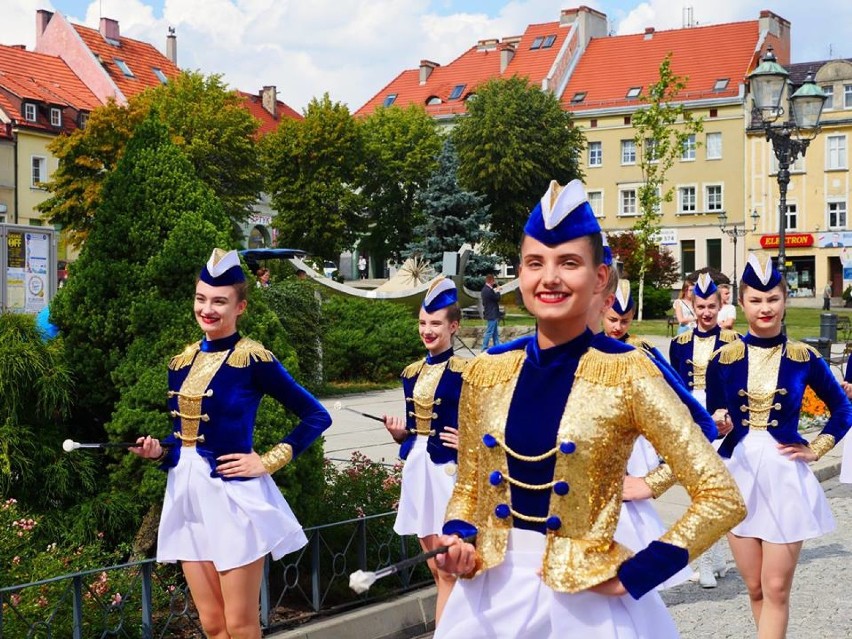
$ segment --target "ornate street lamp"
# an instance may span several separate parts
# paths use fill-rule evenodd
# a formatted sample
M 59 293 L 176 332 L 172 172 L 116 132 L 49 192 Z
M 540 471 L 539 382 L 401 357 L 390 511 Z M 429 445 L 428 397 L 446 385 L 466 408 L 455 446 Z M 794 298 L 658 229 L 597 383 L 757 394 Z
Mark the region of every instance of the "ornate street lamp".
M 737 241 L 739 237 L 744 237 L 747 233 L 756 231 L 759 215 L 755 209 L 751 215 L 752 225 L 752 229 L 746 229 L 744 221 L 741 226 L 735 223 L 729 228 L 727 228 L 728 221 L 726 213 L 723 211 L 718 216 L 720 230 L 731 239 L 733 243 L 734 258 L 733 262 L 734 272 L 734 276 L 732 280 L 732 303 L 736 304 L 738 299 L 738 282 L 737 259 Z
M 818 134 L 822 108 L 827 97 L 820 88 L 815 85 L 812 74 L 808 74 L 802 86 L 790 96 L 789 74 L 777 61 L 770 45 L 760 65 L 748 76 L 753 100 L 753 115 L 759 115 L 766 137 L 770 141 L 778 163 L 777 179 L 779 187 L 779 237 L 778 270 L 786 279 L 786 197 L 790 176 L 789 167 L 800 155 L 804 157 L 809 143 Z M 788 112 L 793 119 L 783 119 L 784 111 L 781 104 L 785 86 L 787 90 Z

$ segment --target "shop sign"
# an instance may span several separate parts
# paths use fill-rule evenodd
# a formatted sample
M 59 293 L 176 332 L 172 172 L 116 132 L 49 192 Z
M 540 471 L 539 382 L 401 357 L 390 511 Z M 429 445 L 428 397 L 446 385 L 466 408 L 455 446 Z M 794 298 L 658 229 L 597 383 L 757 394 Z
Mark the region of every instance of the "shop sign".
M 800 233 L 785 234 L 785 248 L 790 248 L 809 247 L 814 245 L 814 238 L 812 234 Z M 780 239 L 778 234 L 765 235 L 760 237 L 760 244 L 762 248 L 767 249 L 778 248 L 780 243 Z

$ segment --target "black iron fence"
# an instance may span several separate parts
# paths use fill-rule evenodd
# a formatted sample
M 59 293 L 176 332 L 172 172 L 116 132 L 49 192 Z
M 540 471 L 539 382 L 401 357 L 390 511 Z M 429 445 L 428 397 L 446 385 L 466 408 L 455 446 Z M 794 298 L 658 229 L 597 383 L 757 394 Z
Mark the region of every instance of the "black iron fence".
M 0 639 L 81 639 L 114 637 L 130 639 L 179 638 L 201 636 L 201 628 L 180 570 L 176 567 L 145 560 L 83 571 L 26 584 L 0 588 Z M 260 596 L 260 617 L 263 630 L 277 629 L 301 622 L 317 614 L 346 609 L 431 583 L 431 576 L 426 566 L 418 566 L 379 581 L 365 595 L 357 596 L 348 589 L 349 574 L 356 570 L 374 570 L 421 552 L 416 537 L 399 537 L 391 530 L 396 513 L 391 512 L 304 529 L 309 543 L 301 550 L 274 562 L 267 556 Z

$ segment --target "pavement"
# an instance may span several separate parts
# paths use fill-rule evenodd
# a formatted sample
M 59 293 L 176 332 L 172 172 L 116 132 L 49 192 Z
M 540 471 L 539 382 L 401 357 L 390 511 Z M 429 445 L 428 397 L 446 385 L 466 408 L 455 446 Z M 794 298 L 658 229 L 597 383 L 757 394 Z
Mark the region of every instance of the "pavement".
M 840 445 L 811 466 L 827 494 L 838 525 L 836 532 L 805 543 L 793 589 L 789 639 L 828 639 L 852 637 L 852 606 L 849 601 L 852 582 L 852 485 L 839 484 L 836 478 L 840 469 L 842 450 Z M 434 588 L 426 588 L 393 599 L 267 636 L 276 639 L 392 639 L 427 638 L 434 625 Z M 716 639 L 747 637 L 755 635 L 744 584 L 738 575 L 728 551 L 730 571 L 716 589 L 705 590 L 690 582 L 663 592 L 663 596 L 683 637 L 691 639 L 711 638 Z M 374 461 L 391 464 L 395 462 L 398 450 L 381 423 L 354 413 L 344 407 L 374 415 L 401 414 L 404 409 L 402 388 L 320 400 L 333 416 L 333 423 L 325 435 L 326 458 L 345 461 L 357 450 Z M 672 524 L 689 505 L 689 498 L 682 486 L 675 486 L 653 503 L 665 524 Z M 667 354 L 670 338 L 650 336 L 649 340 Z

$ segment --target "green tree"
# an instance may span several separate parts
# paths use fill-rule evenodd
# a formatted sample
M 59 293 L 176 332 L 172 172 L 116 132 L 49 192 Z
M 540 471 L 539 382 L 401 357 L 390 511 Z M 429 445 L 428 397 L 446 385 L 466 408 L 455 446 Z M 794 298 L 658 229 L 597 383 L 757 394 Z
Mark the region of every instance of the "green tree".
M 51 223 L 62 225 L 75 245 L 80 245 L 91 229 L 94 215 L 102 200 L 102 191 L 105 179 L 116 167 L 134 130 L 151 112 L 155 112 L 168 129 L 173 142 L 185 152 L 196 173 L 221 200 L 232 225 L 232 234 L 235 239 L 239 237 L 238 225 L 246 218 L 262 187 L 262 177 L 255 138 L 259 124 L 244 107 L 242 99 L 237 93 L 228 89 L 219 76 L 205 76 L 196 72 L 185 72 L 175 80 L 131 98 L 125 107 L 112 101 L 92 113 L 85 129 L 75 131 L 71 136 L 59 136 L 51 145 L 51 150 L 59 160 L 59 167 L 46 186 L 53 194 L 38 207 Z
M 462 189 L 458 180 L 458 159 L 453 142 L 448 137 L 438 159 L 438 165 L 425 186 L 418 194 L 424 217 L 423 222 L 414 229 L 414 234 L 418 239 L 408 245 L 408 255 L 420 255 L 436 266 L 441 266 L 444 252 L 457 251 L 466 243 L 475 246 L 492 240 L 493 234 L 488 228 L 490 218 L 484 196 Z M 494 270 L 494 256 L 474 255 L 469 259 L 467 272 L 472 276 L 481 275 Z
M 637 306 L 637 318 L 640 322 L 643 317 L 643 291 L 646 274 L 650 264 L 651 247 L 657 244 L 660 227 L 662 203 L 672 201 L 674 185 L 666 186 L 666 174 L 682 153 L 687 142 L 703 129 L 702 120 L 676 101 L 679 94 L 686 86 L 686 78 L 674 74 L 671 69 L 671 52 L 660 63 L 658 81 L 648 87 L 648 91 L 641 99 L 644 105 L 633 114 L 634 138 L 642 180 L 638 193 L 640 215 L 633 227 L 637 240 L 637 252 L 635 257 L 638 263 L 639 300 Z
M 528 213 L 546 190 L 551 179 L 563 184 L 582 176 L 578 159 L 585 142 L 582 132 L 573 126 L 570 114 L 562 109 L 556 96 L 529 84 L 527 78 L 513 77 L 508 79 L 493 79 L 478 87 L 474 98 L 467 102 L 468 115 L 460 120 L 452 133 L 460 159 L 459 175 L 462 186 L 485 196 L 491 212 L 491 229 L 496 235 L 485 247 L 513 262 L 517 261 L 517 248 Z
M 331 101 L 326 93 L 321 100 L 313 99 L 306 109 L 303 120 L 284 120 L 275 132 L 266 136 L 261 143 L 262 153 L 267 171 L 267 190 L 271 196 L 273 207 L 278 213 L 272 223 L 279 233 L 279 245 L 303 249 L 317 256 L 336 259 L 340 252 L 352 247 L 365 222 L 365 198 L 354 189 L 362 169 L 363 143 L 360 129 L 344 104 Z
M 363 121 L 361 126 L 364 142 L 365 165 L 370 168 L 361 173 L 361 191 L 368 200 L 369 226 L 360 243 L 361 250 L 369 252 L 375 263 L 382 264 L 388 257 L 399 258 L 405 247 L 415 236 L 414 229 L 422 220 L 422 213 L 416 195 L 425 185 L 436 164 L 436 158 L 441 149 L 441 142 L 433 120 L 420 105 L 411 105 L 406 108 L 395 106 L 378 109 Z
M 670 288 L 680 277 L 679 265 L 672 252 L 657 244 L 653 243 L 648 246 L 645 274 L 645 280 L 648 285 L 658 288 Z M 632 231 L 608 234 L 607 239 L 613 254 L 621 262 L 625 277 L 637 283 L 640 271 L 640 266 L 637 235 Z

